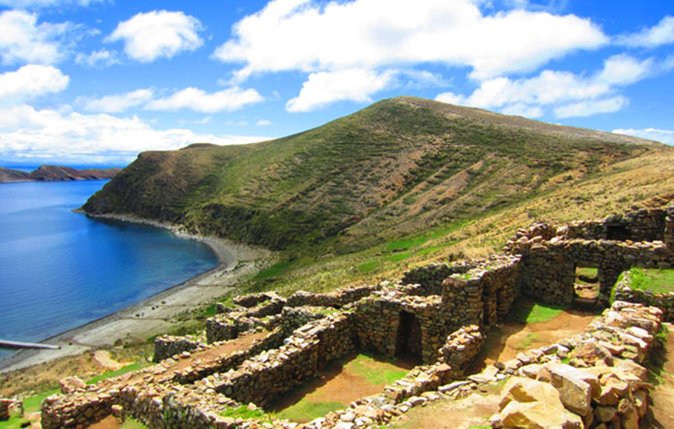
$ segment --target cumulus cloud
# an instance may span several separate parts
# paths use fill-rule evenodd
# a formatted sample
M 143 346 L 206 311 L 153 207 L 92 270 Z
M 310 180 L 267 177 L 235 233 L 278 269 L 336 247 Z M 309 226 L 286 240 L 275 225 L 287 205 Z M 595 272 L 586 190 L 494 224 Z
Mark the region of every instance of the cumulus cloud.
M 628 135 L 647 139 L 661 142 L 670 145 L 674 145 L 674 130 L 661 129 L 655 128 L 635 129 L 629 128 L 631 129 L 617 129 L 613 130 L 614 133 Z
M 572 103 L 560 106 L 554 108 L 554 115 L 559 118 L 580 117 L 585 117 L 592 116 L 597 114 L 610 113 L 618 111 L 625 107 L 629 102 L 627 98 L 623 96 L 617 96 L 604 99 L 583 101 L 576 103 Z
M 5 6 L 16 9 L 33 9 L 51 7 L 60 7 L 70 5 L 87 6 L 93 3 L 101 2 L 106 0 L 0 0 L 0 6 Z
M 557 117 L 564 118 L 574 116 L 589 116 L 594 114 L 613 112 L 619 110 L 628 104 L 626 98 L 615 95 L 616 90 L 624 86 L 632 84 L 649 76 L 654 68 L 653 59 L 639 60 L 627 55 L 618 55 L 607 58 L 602 69 L 591 76 L 578 75 L 570 72 L 545 70 L 538 75 L 530 78 L 513 79 L 502 77 L 483 81 L 475 91 L 468 96 L 448 92 L 437 95 L 436 100 L 451 103 L 491 109 L 498 109 L 505 113 L 534 117 L 544 116 L 544 107 L 553 107 L 553 112 Z
M 37 23 L 37 15 L 23 11 L 11 10 L 0 13 L 0 59 L 3 64 L 13 64 L 23 62 L 43 64 L 54 64 L 64 56 L 60 50 L 60 44 L 58 39 L 63 35 L 67 28 L 66 24 L 59 24 Z
M 59 92 L 67 88 L 69 81 L 69 77 L 65 75 L 58 69 L 52 66 L 36 65 L 26 65 L 15 71 L 7 72 L 0 74 L 0 104 L 14 104 L 28 98 L 31 98 L 45 94 Z
M 322 72 L 310 74 L 307 80 L 303 85 L 298 97 L 289 100 L 286 105 L 286 109 L 291 112 L 306 112 L 331 103 L 345 100 L 361 102 L 369 102 L 371 94 L 378 92 L 387 86 L 394 76 L 392 72 L 377 73 L 368 70 L 356 69 L 349 69 L 332 72 Z
M 376 69 L 393 65 L 429 62 L 472 68 L 471 78 L 484 79 L 508 73 L 531 71 L 551 60 L 581 49 L 595 49 L 607 43 L 609 39 L 590 20 L 571 15 L 560 16 L 541 11 L 514 10 L 486 15 L 479 8 L 481 1 L 473 0 L 357 0 L 346 2 L 331 1 L 327 3 L 309 0 L 272 0 L 264 9 L 239 21 L 234 27 L 234 37 L 219 47 L 214 54 L 219 61 L 244 64 L 236 75 L 241 80 L 254 73 L 298 70 L 309 73 L 331 72 L 356 68 Z
M 211 113 L 236 110 L 249 105 L 261 102 L 265 99 L 254 89 L 246 89 L 235 87 L 212 93 L 206 92 L 198 88 L 190 87 L 179 91 L 167 97 L 153 100 L 146 105 L 145 109 L 149 110 L 172 111 L 184 109 L 188 109 L 204 113 Z
M 119 63 L 119 59 L 116 52 L 105 49 L 99 49 L 88 54 L 78 53 L 75 58 L 75 62 L 78 64 L 94 68 L 101 68 L 110 66 Z
M 237 110 L 246 106 L 260 102 L 265 99 L 254 89 L 244 89 L 237 87 L 232 87 L 216 92 L 210 93 L 198 88 L 189 87 L 164 97 L 158 96 L 154 90 L 147 88 L 119 94 L 108 95 L 100 98 L 83 98 L 79 100 L 86 110 L 94 112 L 117 113 L 136 107 L 146 110 L 165 111 L 174 111 L 186 109 L 204 113 L 212 113 Z
M 218 144 L 238 144 L 266 140 L 266 137 L 246 136 L 220 136 L 209 134 L 197 134 L 190 130 L 178 128 L 159 130 L 137 117 L 121 118 L 106 114 L 87 115 L 75 112 L 63 112 L 49 109 L 39 110 L 27 105 L 23 105 L 0 110 L 0 154 L 4 157 L 30 157 L 61 158 L 65 155 L 74 160 L 88 160 L 96 159 L 103 161 L 131 160 L 138 152 L 148 150 L 169 150 L 176 149 L 195 142 L 206 142 Z
M 659 23 L 652 27 L 643 29 L 639 32 L 619 37 L 616 41 L 620 44 L 632 47 L 644 47 L 651 48 L 674 43 L 674 16 L 665 16 Z
M 128 93 L 111 95 L 95 99 L 83 99 L 84 107 L 87 111 L 111 113 L 117 113 L 122 112 L 134 107 L 142 106 L 152 100 L 154 93 L 151 89 L 139 89 Z
M 204 43 L 198 33 L 203 29 L 200 21 L 182 12 L 171 12 L 162 10 L 138 14 L 126 21 L 120 23 L 107 39 L 109 42 L 124 41 L 124 52 L 131 58 L 140 62 L 152 62 L 160 58 L 170 58 L 183 51 L 192 51 L 197 49 Z

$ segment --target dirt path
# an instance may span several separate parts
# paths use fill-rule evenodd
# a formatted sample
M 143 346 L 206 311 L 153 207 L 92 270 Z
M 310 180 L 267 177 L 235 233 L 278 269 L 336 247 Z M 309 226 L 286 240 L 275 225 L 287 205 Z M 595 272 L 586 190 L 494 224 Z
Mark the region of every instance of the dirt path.
M 368 357 L 358 356 L 352 356 L 344 361 L 333 363 L 321 371 L 318 378 L 284 396 L 280 401 L 270 407 L 270 411 L 278 412 L 282 418 L 288 418 L 300 423 L 305 423 L 323 414 L 318 410 L 329 411 L 324 408 L 340 409 L 348 406 L 351 402 L 364 397 L 380 393 L 385 385 L 392 381 L 405 375 L 414 366 L 406 363 L 393 363 Z
M 664 349 L 659 351 L 654 358 L 654 368 L 649 368 L 655 371 L 656 385 L 655 389 L 652 393 L 652 405 L 650 409 L 651 415 L 651 427 L 657 429 L 663 429 L 674 428 L 674 328 L 671 324 L 667 324 L 669 331 L 667 335 L 667 340 Z
M 578 312 L 573 310 L 566 310 L 550 320 L 544 322 L 525 324 L 509 322 L 493 330 L 489 333 L 483 354 L 476 361 L 483 362 L 480 368 L 498 361 L 503 362 L 514 358 L 520 353 L 527 350 L 555 343 L 563 339 L 583 332 L 587 326 L 596 316 L 595 314 Z
M 393 424 L 390 428 L 405 429 L 465 429 L 488 426 L 489 418 L 498 411 L 499 397 L 499 392 L 490 392 L 485 394 L 476 393 L 462 399 L 453 401 L 449 400 L 437 401 L 426 407 L 415 407 Z

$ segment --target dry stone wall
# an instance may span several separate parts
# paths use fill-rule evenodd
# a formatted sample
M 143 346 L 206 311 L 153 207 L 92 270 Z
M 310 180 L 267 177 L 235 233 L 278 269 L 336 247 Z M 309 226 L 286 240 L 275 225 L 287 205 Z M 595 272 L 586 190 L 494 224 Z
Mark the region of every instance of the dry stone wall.
M 327 293 L 314 293 L 303 291 L 297 291 L 287 299 L 287 305 L 291 307 L 309 306 L 324 307 L 329 307 L 340 308 L 348 304 L 358 301 L 363 298 L 370 295 L 375 291 L 380 289 L 381 285 L 367 286 L 362 286 L 340 289 L 336 291 Z
M 622 279 L 615 284 L 613 300 L 624 301 L 658 307 L 663 311 L 663 317 L 665 321 L 674 322 L 674 292 L 664 293 L 654 293 L 650 291 L 639 290 L 632 287 L 629 271 L 624 273 Z

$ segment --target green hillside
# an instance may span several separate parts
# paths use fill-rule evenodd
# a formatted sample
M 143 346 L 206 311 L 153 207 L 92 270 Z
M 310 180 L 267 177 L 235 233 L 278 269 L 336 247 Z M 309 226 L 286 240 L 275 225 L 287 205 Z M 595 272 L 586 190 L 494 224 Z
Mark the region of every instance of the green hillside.
M 527 199 L 556 187 L 569 186 L 618 162 L 662 149 L 662 145 L 624 136 L 546 124 L 534 121 L 414 98 L 404 97 L 382 101 L 354 114 L 309 131 L 269 142 L 238 146 L 193 145 L 178 151 L 145 153 L 87 202 L 83 209 L 91 213 L 123 213 L 183 224 L 191 230 L 278 249 L 321 243 L 332 236 L 361 248 L 393 238 L 452 223 Z

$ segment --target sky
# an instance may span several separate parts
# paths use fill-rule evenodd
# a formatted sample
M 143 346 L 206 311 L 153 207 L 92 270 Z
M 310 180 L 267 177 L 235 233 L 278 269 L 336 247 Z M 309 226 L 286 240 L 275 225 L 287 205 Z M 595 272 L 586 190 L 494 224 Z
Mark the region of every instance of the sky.
M 630 134 L 674 145 L 674 3 L 670 0 L 358 0 L 214 0 L 210 1 L 90 0 L 0 0 L 0 160 L 7 162 L 94 164 L 119 165 L 132 161 L 140 151 L 176 149 L 195 142 L 238 144 L 280 137 L 312 128 L 356 111 L 384 98 L 411 95 L 556 123 Z

